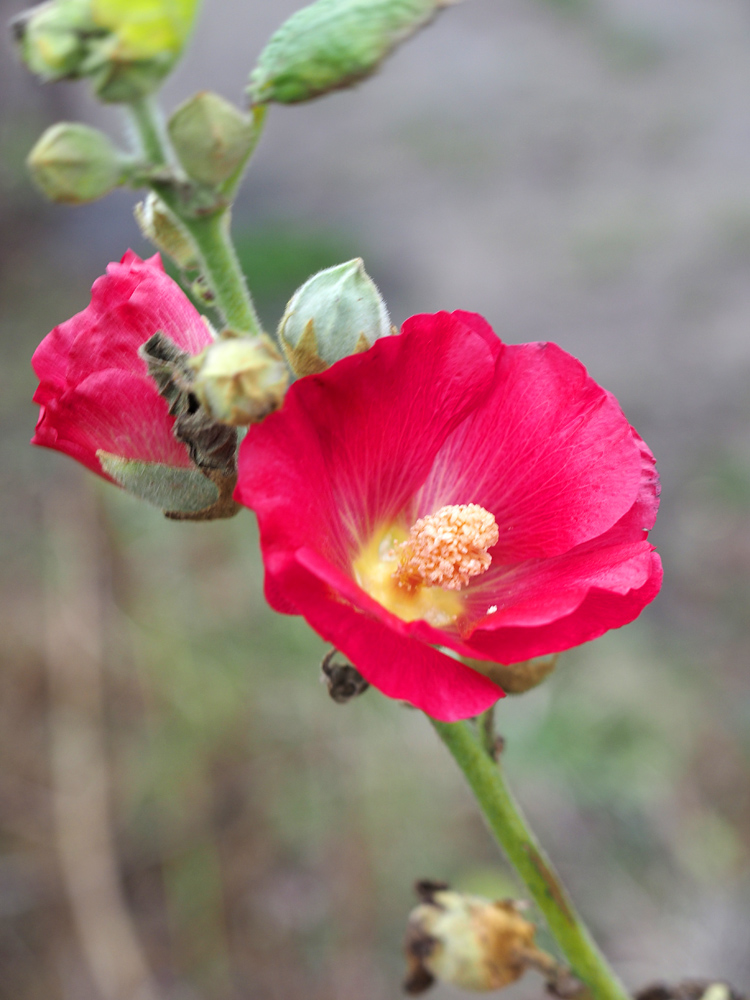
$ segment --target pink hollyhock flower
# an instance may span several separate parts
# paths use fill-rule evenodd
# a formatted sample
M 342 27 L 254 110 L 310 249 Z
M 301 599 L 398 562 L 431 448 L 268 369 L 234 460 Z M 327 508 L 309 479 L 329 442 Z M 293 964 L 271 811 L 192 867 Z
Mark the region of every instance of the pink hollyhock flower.
M 33 354 L 32 365 L 41 382 L 33 397 L 41 409 L 32 443 L 64 452 L 107 480 L 115 481 L 101 463 L 106 456 L 188 470 L 193 468 L 186 446 L 175 439 L 167 402 L 161 397 L 137 350 L 157 331 L 161 331 L 181 349 L 192 354 L 200 352 L 212 339 L 203 319 L 176 283 L 165 274 L 158 254 L 145 261 L 129 250 L 119 263 L 108 264 L 107 273 L 94 282 L 90 306 L 51 331 Z
M 299 380 L 290 389 L 282 409 L 248 434 L 241 447 L 236 499 L 257 511 L 269 602 L 279 612 L 303 615 L 316 631 L 342 651 L 370 682 L 388 696 L 408 701 L 441 720 L 452 720 L 477 714 L 503 694 L 485 675 L 440 651 L 440 646 L 475 660 L 512 663 L 570 648 L 633 620 L 660 589 L 662 563 L 645 537 L 657 514 L 658 480 L 651 452 L 627 421 L 614 397 L 592 381 L 581 363 L 552 343 L 504 345 L 479 315 L 459 312 L 412 317 L 400 335 L 381 339 L 367 352 L 342 359 L 326 372 Z

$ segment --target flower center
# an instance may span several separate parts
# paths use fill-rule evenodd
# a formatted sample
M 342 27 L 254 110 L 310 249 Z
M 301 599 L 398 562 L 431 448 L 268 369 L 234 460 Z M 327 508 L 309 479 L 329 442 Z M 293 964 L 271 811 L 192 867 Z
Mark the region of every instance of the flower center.
M 443 506 L 435 513 L 419 519 L 411 528 L 408 539 L 394 546 L 399 565 L 393 575 L 399 585 L 409 591 L 421 586 L 437 586 L 450 590 L 460 590 L 467 586 L 472 577 L 482 574 L 490 567 L 491 559 L 488 550 L 498 543 L 499 531 L 493 514 L 477 504 Z
M 465 613 L 463 596 L 458 593 L 471 579 L 487 570 L 492 560 L 487 550 L 497 543 L 499 534 L 493 515 L 477 504 L 447 506 L 416 522 L 408 532 L 403 524 L 395 523 L 383 526 L 360 551 L 351 567 L 358 584 L 372 597 L 391 612 L 406 621 L 423 619 L 438 628 L 450 626 Z

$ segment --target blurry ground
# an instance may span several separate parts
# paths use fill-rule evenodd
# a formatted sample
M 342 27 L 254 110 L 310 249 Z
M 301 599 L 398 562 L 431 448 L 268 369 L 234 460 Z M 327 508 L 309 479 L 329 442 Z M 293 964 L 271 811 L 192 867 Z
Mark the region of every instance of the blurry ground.
M 320 266 L 362 254 L 399 323 L 413 312 L 457 307 L 481 311 L 508 340 L 554 339 L 579 356 L 618 399 L 658 455 L 664 483 L 662 516 L 655 534 L 667 571 L 663 594 L 637 623 L 565 658 L 545 688 L 499 707 L 509 770 L 528 811 L 603 945 L 633 988 L 655 977 L 722 976 L 750 989 L 750 38 L 750 10 L 744 0 L 473 0 L 453 9 L 395 56 L 376 80 L 304 108 L 274 109 L 236 217 L 244 260 L 269 326 L 298 282 Z M 97 110 L 78 87 L 38 88 L 3 48 L 0 57 L 0 271 L 3 536 L 0 551 L 0 997 L 4 1000 L 382 1000 L 399 996 L 401 936 L 415 878 L 429 875 L 489 894 L 510 892 L 509 877 L 448 759 L 422 718 L 371 693 L 344 709 L 331 704 L 316 677 L 322 645 L 299 621 L 277 617 L 264 606 L 252 515 L 202 527 L 176 524 L 80 474 L 65 458 L 26 447 L 35 420 L 29 354 L 51 326 L 86 305 L 91 281 L 130 245 L 145 253 L 124 194 L 78 211 L 44 205 L 23 178 L 22 157 L 48 122 L 78 116 L 118 131 L 118 113 Z M 239 100 L 247 69 L 270 33 L 297 4 L 291 0 L 206 0 L 199 35 L 164 97 L 169 106 L 203 86 Z M 542 984 L 530 978 L 512 996 L 539 997 Z M 21 3 L 2 0 L 0 10 L 12 15 Z

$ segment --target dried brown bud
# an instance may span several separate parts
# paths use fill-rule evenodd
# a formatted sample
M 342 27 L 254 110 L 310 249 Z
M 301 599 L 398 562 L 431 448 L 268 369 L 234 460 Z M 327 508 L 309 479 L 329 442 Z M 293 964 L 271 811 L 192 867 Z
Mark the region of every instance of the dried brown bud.
M 522 915 L 523 905 L 511 900 L 495 901 L 452 891 L 442 883 L 422 882 L 417 884 L 417 892 L 423 902 L 413 910 L 409 918 L 405 947 L 409 969 L 405 985 L 406 992 L 417 993 L 426 990 L 435 978 L 464 989 L 483 991 L 498 990 L 516 981 L 531 966 L 539 966 L 538 957 L 544 955 L 534 946 L 535 926 Z
M 143 235 L 161 251 L 171 256 L 177 265 L 184 270 L 196 270 L 199 266 L 196 246 L 189 234 L 160 198 L 151 191 L 144 201 L 135 205 L 134 212 L 136 221 Z
M 635 1000 L 747 1000 L 744 996 L 725 981 L 703 980 L 686 980 L 676 985 L 670 985 L 662 983 L 654 983 L 644 988 L 635 994 Z
M 216 421 L 235 426 L 244 426 L 258 422 L 281 405 L 288 385 L 288 372 L 280 354 L 271 340 L 265 335 L 251 336 L 236 336 L 225 330 L 221 339 L 208 346 L 203 352 L 191 361 L 195 376 L 192 389 L 205 411 Z
M 324 658 L 321 664 L 322 680 L 326 683 L 330 697 L 338 704 L 344 704 L 365 692 L 370 686 L 354 666 L 344 659 L 342 655 L 336 650 L 332 650 Z

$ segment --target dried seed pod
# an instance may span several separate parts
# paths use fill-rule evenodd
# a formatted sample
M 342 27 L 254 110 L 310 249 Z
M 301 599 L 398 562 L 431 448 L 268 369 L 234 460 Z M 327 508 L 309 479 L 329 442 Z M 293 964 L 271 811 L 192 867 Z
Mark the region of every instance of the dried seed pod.
M 535 926 L 522 915 L 524 905 L 512 900 L 495 901 L 450 890 L 444 883 L 419 882 L 416 890 L 422 901 L 409 916 L 405 946 L 408 968 L 405 989 L 411 993 L 423 992 L 437 979 L 461 988 L 476 991 L 498 990 L 517 981 L 529 967 L 538 966 L 543 959 L 553 961 L 534 946 Z

